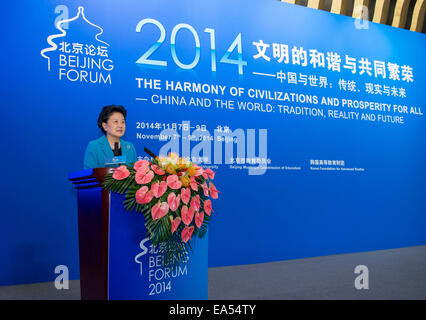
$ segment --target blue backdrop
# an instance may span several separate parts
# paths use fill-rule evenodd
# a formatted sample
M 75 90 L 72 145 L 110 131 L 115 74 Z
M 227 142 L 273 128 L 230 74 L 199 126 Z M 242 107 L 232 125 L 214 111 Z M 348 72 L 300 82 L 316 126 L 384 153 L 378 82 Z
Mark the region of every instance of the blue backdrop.
M 364 24 L 352 18 L 270 0 L 169 1 L 112 0 L 94 1 L 47 1 L 4 2 L 1 23 L 2 51 L 3 141 L 0 242 L 0 285 L 54 280 L 54 266 L 67 264 L 72 279 L 79 278 L 76 194 L 67 178 L 68 172 L 81 169 L 86 144 L 100 135 L 96 122 L 102 106 L 114 103 L 124 105 L 128 111 L 126 139 L 134 143 L 139 155 L 144 157 L 144 145 L 158 153 L 164 144 L 178 146 L 180 151 L 216 171 L 216 186 L 221 192 L 218 200 L 213 201 L 214 214 L 209 233 L 209 267 L 235 265 L 426 244 L 425 146 L 424 93 L 425 83 L 423 55 L 426 50 L 425 35 L 372 23 Z M 226 152 L 220 136 L 237 138 L 227 145 L 234 145 L 232 154 Z M 171 141 L 159 141 L 162 133 L 180 138 Z

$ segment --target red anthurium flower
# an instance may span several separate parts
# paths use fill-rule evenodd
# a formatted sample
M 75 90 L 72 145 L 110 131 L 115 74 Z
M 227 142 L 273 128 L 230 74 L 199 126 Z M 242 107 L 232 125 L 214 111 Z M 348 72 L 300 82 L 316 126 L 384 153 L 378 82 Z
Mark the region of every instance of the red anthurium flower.
M 142 170 L 138 170 L 135 175 L 135 179 L 136 183 L 141 184 L 146 184 L 150 182 L 152 180 L 154 176 L 154 172 L 148 169 L 147 171 L 140 169 Z
M 169 175 L 171 176 L 167 177 L 167 185 L 172 189 L 180 189 L 182 185 L 181 181 L 179 181 L 179 179 L 177 175 Z
M 167 183 L 164 181 L 160 181 L 162 182 L 156 181 L 158 182 L 153 183 L 151 187 L 151 190 L 156 198 L 158 198 L 160 197 L 164 194 L 167 189 Z
M 197 191 L 198 191 L 198 184 L 195 178 L 196 177 L 190 177 L 190 186 L 192 190 Z
M 179 207 L 180 201 L 180 195 L 176 196 L 172 191 L 168 196 L 167 200 L 169 207 L 171 211 L 177 211 L 175 210 Z
M 151 165 L 152 170 L 158 175 L 164 175 L 165 173 L 165 171 L 161 169 L 158 165 Z
M 191 199 L 191 203 L 190 206 L 193 207 L 194 207 L 195 211 L 199 211 L 200 207 L 200 199 L 198 194 L 197 196 L 195 196 Z
M 211 169 L 207 168 L 209 169 L 205 169 L 203 173 L 203 177 L 206 179 L 208 179 L 213 180 L 215 175 L 215 171 L 214 173 Z
M 204 209 L 206 213 L 206 214 L 210 216 L 212 211 L 213 211 L 212 206 L 211 200 L 209 198 L 208 200 L 204 201 Z
M 142 204 L 146 204 L 150 202 L 154 196 L 153 192 L 151 191 L 148 190 L 150 189 L 146 186 L 143 186 L 136 192 L 135 197 L 137 203 Z
M 148 169 L 149 162 L 145 160 L 141 160 L 137 161 L 134 165 L 134 169 L 137 171 L 141 170 L 146 171 L 147 167 Z
M 182 188 L 181 191 L 181 199 L 184 204 L 188 204 L 188 203 L 190 199 L 191 192 L 189 188 Z
M 130 175 L 130 173 L 126 166 L 123 165 L 121 166 L 112 170 L 114 170 L 114 172 L 112 176 L 115 180 L 122 180 L 126 178 Z
M 207 198 L 209 195 L 209 189 L 207 185 L 207 183 L 205 180 L 203 184 L 202 185 L 202 186 L 204 193 L 204 194 Z
M 182 239 L 182 241 L 186 243 L 187 241 L 191 239 L 192 234 L 194 230 L 194 226 L 190 226 L 192 227 L 185 227 L 182 231 L 181 235 Z
M 161 219 L 163 217 L 167 214 L 169 210 L 169 206 L 168 203 L 159 201 L 152 209 L 151 211 L 152 219 L 155 220 Z
M 183 221 L 185 225 L 189 225 L 192 221 L 194 216 L 195 211 L 193 207 L 190 207 L 188 210 L 188 207 L 184 205 L 181 210 L 181 215 L 182 221 Z
M 177 229 L 180 224 L 181 220 L 181 218 L 180 217 L 176 217 L 174 220 L 170 214 L 171 226 L 172 226 L 171 233 L 173 234 Z
M 204 217 L 204 212 L 200 211 L 202 212 L 197 212 L 195 215 L 195 223 L 198 228 L 200 228 L 202 226 Z
M 217 199 L 218 197 L 218 192 L 219 192 L 215 187 L 213 184 L 213 183 L 210 182 L 209 187 L 210 194 L 213 199 Z

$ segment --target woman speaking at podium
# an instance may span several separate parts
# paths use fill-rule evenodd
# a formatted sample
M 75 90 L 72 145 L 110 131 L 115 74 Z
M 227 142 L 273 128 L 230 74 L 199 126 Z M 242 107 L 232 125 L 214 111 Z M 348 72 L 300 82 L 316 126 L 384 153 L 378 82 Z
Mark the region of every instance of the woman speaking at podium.
M 126 126 L 125 121 L 127 112 L 123 106 L 115 105 L 104 106 L 99 116 L 98 121 L 98 127 L 102 130 L 103 134 L 100 138 L 90 141 L 86 149 L 84 159 L 84 168 L 114 167 L 124 163 L 136 162 L 137 160 L 135 148 L 132 143 L 125 141 L 121 138 L 125 133 Z

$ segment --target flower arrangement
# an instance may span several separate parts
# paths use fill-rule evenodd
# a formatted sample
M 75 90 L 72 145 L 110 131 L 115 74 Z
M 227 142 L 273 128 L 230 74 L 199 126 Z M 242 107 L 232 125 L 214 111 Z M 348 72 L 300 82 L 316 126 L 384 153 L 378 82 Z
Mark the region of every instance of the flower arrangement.
M 193 237 L 202 238 L 206 233 L 213 209 L 210 198 L 217 199 L 219 193 L 212 181 L 216 173 L 209 169 L 205 169 L 174 153 L 169 153 L 168 157 L 160 156 L 150 161 L 140 160 L 133 164 L 120 166 L 105 176 L 103 187 L 107 190 L 121 194 L 125 194 L 124 206 L 127 211 L 134 211 L 144 214 L 147 233 L 153 245 L 162 245 L 166 264 L 186 262 L 188 251 L 192 249 L 190 241 Z

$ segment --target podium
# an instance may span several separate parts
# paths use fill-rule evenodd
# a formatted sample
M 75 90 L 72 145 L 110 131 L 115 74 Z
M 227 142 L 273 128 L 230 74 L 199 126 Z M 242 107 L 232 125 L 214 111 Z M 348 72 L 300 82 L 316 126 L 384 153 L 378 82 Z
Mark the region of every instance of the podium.
M 69 173 L 69 179 L 77 190 L 80 273 L 81 298 L 85 300 L 89 299 L 104 300 L 109 299 L 114 300 L 118 299 L 165 300 L 207 299 L 208 285 L 208 233 L 201 239 L 190 242 L 194 252 L 189 254 L 187 263 L 174 267 L 165 265 L 160 246 L 156 247 L 150 243 L 144 224 L 144 217 L 142 213 L 128 212 L 123 208 L 124 195 L 106 191 L 102 187 L 104 176 L 109 172 L 110 168 L 96 168 Z

